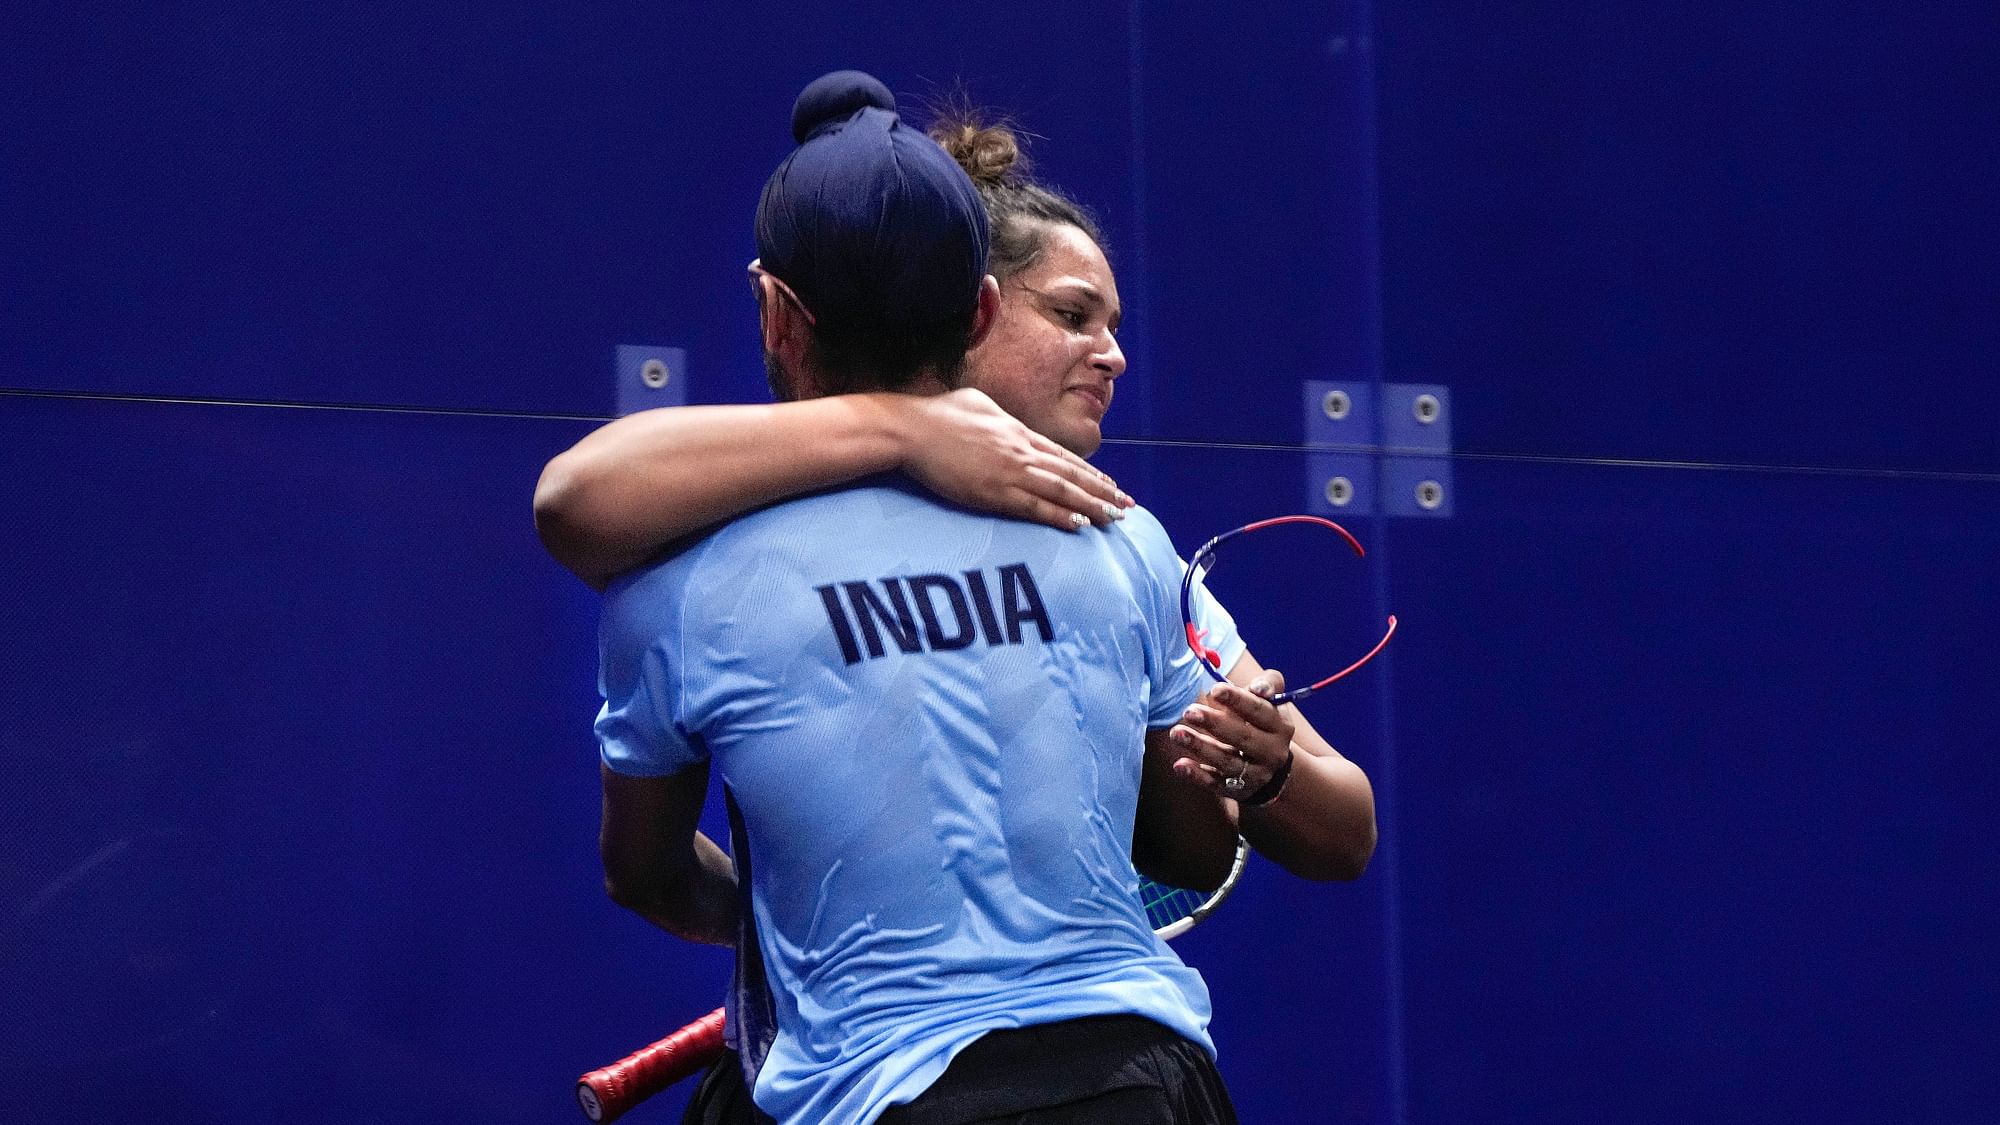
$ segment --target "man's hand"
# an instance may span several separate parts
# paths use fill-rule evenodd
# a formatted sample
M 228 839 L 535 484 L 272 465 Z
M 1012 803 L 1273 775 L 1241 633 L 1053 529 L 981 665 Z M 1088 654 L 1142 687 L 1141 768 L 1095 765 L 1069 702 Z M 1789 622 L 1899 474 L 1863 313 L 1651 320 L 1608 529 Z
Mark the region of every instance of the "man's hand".
M 962 506 L 1071 531 L 1088 522 L 1102 526 L 1120 518 L 1133 501 L 1113 481 L 1082 458 L 1028 428 L 976 389 L 965 388 L 940 396 L 906 397 L 904 471 L 938 495 Z

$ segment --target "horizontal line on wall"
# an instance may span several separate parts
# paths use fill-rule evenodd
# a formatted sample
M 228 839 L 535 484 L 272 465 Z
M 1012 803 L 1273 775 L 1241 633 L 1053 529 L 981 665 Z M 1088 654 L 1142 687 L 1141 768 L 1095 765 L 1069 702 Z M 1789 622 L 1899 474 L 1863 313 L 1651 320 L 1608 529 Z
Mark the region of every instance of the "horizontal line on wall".
M 1339 453 L 1447 459 L 1458 461 L 1506 462 L 1597 467 L 1736 472 L 1781 475 L 1807 475 L 2000 484 L 2000 472 L 1970 472 L 1964 471 L 1746 463 L 1730 462 L 1452 451 L 1360 445 L 1292 445 L 1271 443 L 1204 441 L 1176 439 L 1106 438 L 1103 444 L 1142 447 L 1196 448 L 1293 453 Z
M 1750 463 L 1406 449 L 1363 445 L 1312 445 L 1155 438 L 1106 438 L 1104 444 L 1137 447 L 1205 449 L 1293 453 L 1338 453 L 1445 458 L 1453 460 L 1602 467 L 1849 477 L 1906 480 L 2000 484 L 2000 472 L 1984 472 Z M 0 397 L 13 397 L 129 403 L 534 420 L 604 422 L 614 420 L 612 415 L 467 408 L 449 408 L 388 404 L 331 403 L 0 388 Z
M 299 401 L 208 398 L 198 397 L 0 388 L 0 396 L 127 403 L 321 411 L 569 421 L 610 421 L 612 416 L 595 414 L 515 411 L 495 409 L 426 407 L 413 405 L 309 402 Z

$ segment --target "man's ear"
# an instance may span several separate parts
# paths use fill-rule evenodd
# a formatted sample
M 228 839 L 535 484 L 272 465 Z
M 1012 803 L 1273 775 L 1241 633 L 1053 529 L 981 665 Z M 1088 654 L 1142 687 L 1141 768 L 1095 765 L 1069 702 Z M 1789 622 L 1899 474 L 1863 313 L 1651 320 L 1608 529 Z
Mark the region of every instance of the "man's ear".
M 770 278 L 763 276 L 755 277 L 760 330 L 764 352 L 779 355 L 779 337 L 783 329 L 779 321 L 779 314 L 785 304 L 779 297 Z
M 968 341 L 967 350 L 977 347 L 990 333 L 998 319 L 1000 308 L 1000 296 L 998 282 L 991 274 L 983 278 L 978 294 L 971 332 Z
M 804 378 L 811 326 L 796 306 L 771 289 L 773 283 L 768 279 L 759 279 L 765 287 L 764 298 L 760 303 L 760 323 L 765 351 L 778 358 L 783 368 L 796 381 L 812 381 Z M 796 388 L 800 397 L 808 397 L 812 388 L 801 386 Z

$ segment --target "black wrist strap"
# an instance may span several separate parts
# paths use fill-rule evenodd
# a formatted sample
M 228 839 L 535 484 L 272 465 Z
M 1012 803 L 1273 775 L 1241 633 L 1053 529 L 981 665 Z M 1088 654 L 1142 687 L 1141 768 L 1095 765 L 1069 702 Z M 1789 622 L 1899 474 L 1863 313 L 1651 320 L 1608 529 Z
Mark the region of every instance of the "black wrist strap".
M 1269 805 L 1280 796 L 1290 776 L 1295 758 L 1295 751 L 1288 748 L 1288 755 L 1286 760 L 1272 775 L 1268 781 L 1255 792 L 1239 799 L 1238 804 L 1245 807 L 1259 807 Z

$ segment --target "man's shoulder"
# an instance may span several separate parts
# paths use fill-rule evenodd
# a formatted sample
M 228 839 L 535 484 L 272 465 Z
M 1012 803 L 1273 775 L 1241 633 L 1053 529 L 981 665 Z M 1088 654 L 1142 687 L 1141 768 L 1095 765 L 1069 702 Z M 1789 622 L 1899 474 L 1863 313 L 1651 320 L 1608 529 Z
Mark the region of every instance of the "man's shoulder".
M 920 508 L 949 510 L 950 506 L 900 473 L 881 473 L 778 501 L 738 517 L 724 527 L 740 531 L 757 531 L 815 521 L 862 518 Z
M 651 573 L 685 572 L 741 552 L 766 550 L 773 543 L 799 543 L 799 536 L 822 532 L 837 539 L 841 528 L 867 522 L 871 514 L 908 506 L 915 487 L 888 475 L 879 475 L 773 502 L 749 511 L 674 544 L 661 555 L 628 573 L 628 578 Z
M 1125 510 L 1125 518 L 1113 526 L 1123 534 L 1140 558 L 1152 567 L 1167 566 L 1178 567 L 1178 557 L 1170 537 L 1156 516 L 1144 507 L 1136 505 Z
M 871 556 L 889 548 L 902 549 L 948 539 L 952 520 L 991 518 L 956 508 L 898 474 L 883 474 L 765 505 L 676 544 L 657 558 L 617 578 L 607 590 L 607 595 L 650 596 L 707 589 L 719 581 L 735 586 L 760 574 L 823 569 L 827 563 L 851 556 Z
M 881 545 L 893 543 L 904 549 L 962 541 L 964 535 L 976 533 L 986 541 L 1016 542 L 1046 535 L 1058 540 L 1067 534 L 1039 525 L 960 505 L 935 493 L 902 473 L 894 472 L 865 477 L 840 486 L 777 502 L 739 519 L 729 526 L 739 534 L 788 541 L 803 535 L 824 543 L 865 542 Z
M 1153 539 L 1171 546 L 1167 533 L 1157 517 L 1145 505 L 1135 505 L 1125 510 L 1124 519 L 1117 525 L 1126 529 L 1128 533 Z

